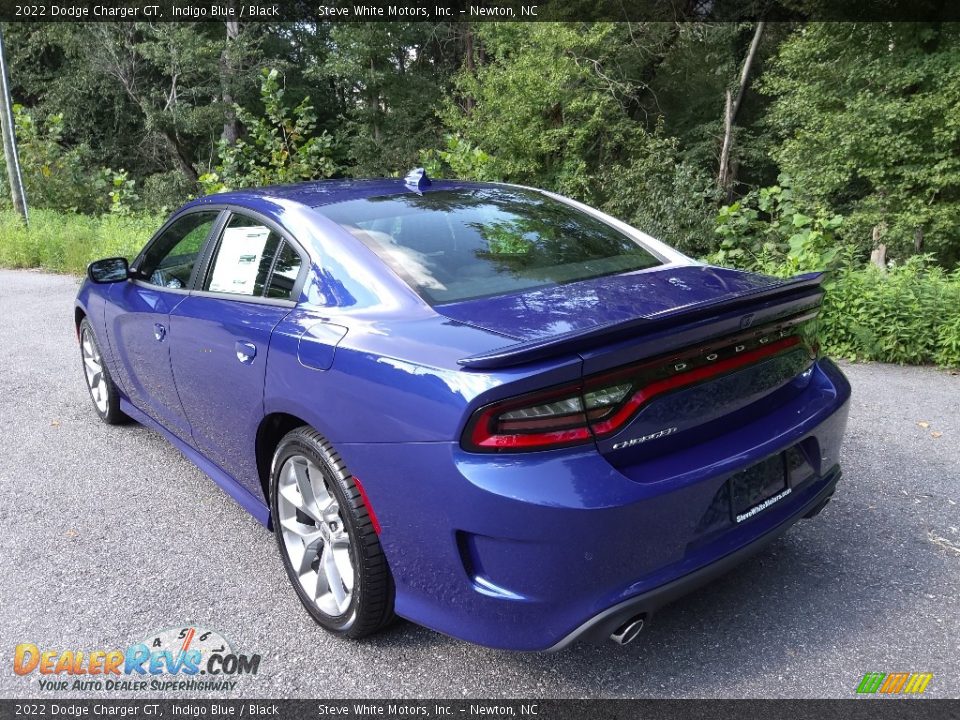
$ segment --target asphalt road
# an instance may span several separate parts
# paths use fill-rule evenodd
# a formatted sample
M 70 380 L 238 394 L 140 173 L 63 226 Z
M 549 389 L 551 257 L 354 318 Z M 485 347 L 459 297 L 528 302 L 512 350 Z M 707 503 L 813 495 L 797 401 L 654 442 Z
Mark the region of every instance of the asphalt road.
M 802 522 L 753 561 L 664 610 L 632 646 L 577 646 L 558 654 L 514 654 L 474 647 L 402 621 L 384 635 L 361 643 L 334 640 L 310 621 L 287 584 L 272 536 L 157 434 L 139 426 L 109 427 L 97 421 L 83 383 L 71 315 L 77 279 L 30 272 L 0 271 L 0 659 L 0 697 L 38 696 L 37 673 L 21 678 L 10 672 L 14 646 L 25 641 L 56 649 L 121 648 L 155 630 L 188 623 L 219 630 L 241 651 L 263 655 L 259 674 L 241 679 L 232 695 L 267 697 L 850 697 L 864 672 L 933 672 L 927 696 L 960 697 L 960 376 L 936 369 L 872 365 L 845 366 L 855 390 L 843 460 L 846 475 L 832 504 L 814 521 Z

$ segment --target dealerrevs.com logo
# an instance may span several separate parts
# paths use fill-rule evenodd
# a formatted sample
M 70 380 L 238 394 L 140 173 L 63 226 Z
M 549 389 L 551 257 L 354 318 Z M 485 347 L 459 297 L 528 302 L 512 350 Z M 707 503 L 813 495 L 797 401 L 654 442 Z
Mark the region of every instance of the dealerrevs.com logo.
M 237 685 L 237 676 L 258 674 L 261 658 L 259 654 L 241 654 L 218 632 L 192 626 L 167 629 L 149 634 L 142 640 L 131 644 L 124 649 L 99 649 L 87 650 L 42 648 L 33 643 L 20 643 L 15 647 L 13 669 L 17 676 L 39 676 L 38 684 L 40 691 L 161 691 L 165 690 L 230 691 Z

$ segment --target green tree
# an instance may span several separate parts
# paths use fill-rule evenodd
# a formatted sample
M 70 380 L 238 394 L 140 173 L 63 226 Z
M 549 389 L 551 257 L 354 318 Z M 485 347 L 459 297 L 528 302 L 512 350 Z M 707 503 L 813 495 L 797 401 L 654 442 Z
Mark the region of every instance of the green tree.
M 506 180 L 549 188 L 599 206 L 694 253 L 709 247 L 716 196 L 710 175 L 682 161 L 679 142 L 668 136 L 662 123 L 650 124 L 651 117 L 640 102 L 650 90 L 643 78 L 651 73 L 676 37 L 670 27 L 643 28 L 607 23 L 588 24 L 500 23 L 479 25 L 475 31 L 486 52 L 488 62 L 463 70 L 456 78 L 456 96 L 448 100 L 444 118 L 459 140 L 445 152 L 465 161 L 455 154 L 463 147 L 489 152 L 481 168 L 486 174 Z M 457 98 L 471 98 L 469 105 Z
M 454 29 L 448 24 L 394 22 L 364 24 L 346 23 L 336 24 L 329 32 L 328 53 L 323 63 L 307 71 L 308 76 L 334 84 L 343 110 L 337 136 L 346 153 L 346 163 L 351 174 L 379 176 L 397 174 L 415 165 L 421 148 L 437 146 L 442 134 L 437 112 L 450 76 L 457 65 L 457 42 Z
M 952 264 L 960 260 L 960 80 L 960 26 L 955 24 L 927 25 L 895 23 L 813 24 L 801 27 L 781 48 L 772 68 L 761 78 L 762 90 L 774 98 L 766 120 L 775 138 L 773 157 L 793 179 L 795 194 L 848 216 L 843 235 L 867 251 L 875 241 L 887 244 L 896 257 L 920 250 L 934 251 L 942 262 Z
M 12 24 L 9 42 L 15 97 L 42 120 L 49 115 L 61 116 L 63 142 L 69 146 L 88 146 L 102 165 L 129 167 L 137 177 L 176 171 L 191 184 L 216 151 L 216 142 L 231 120 L 232 106 L 224 101 L 229 97 L 246 103 L 258 85 L 259 28 L 240 25 L 230 34 L 221 23 L 50 23 L 46 24 Z M 166 186 L 178 186 L 176 179 L 167 179 Z
M 91 192 L 92 187 L 101 190 L 106 186 L 91 170 L 92 162 L 89 148 L 83 145 L 70 148 L 63 144 L 63 119 L 61 114 L 49 114 L 44 121 L 38 121 L 33 114 L 17 103 L 13 109 L 23 179 L 29 205 L 41 207 L 84 212 L 94 212 L 103 208 L 105 192 Z M 3 191 L 4 202 L 9 200 L 9 192 Z M 1 182 L 6 186 L 5 175 Z
M 237 106 L 234 112 L 247 133 L 232 144 L 225 138 L 221 139 L 219 146 L 220 163 L 216 173 L 203 174 L 199 181 L 208 192 L 227 188 L 259 186 L 330 177 L 337 169 L 332 157 L 333 137 L 326 132 L 316 133 L 316 116 L 308 98 L 304 98 L 296 107 L 290 108 L 286 103 L 280 75 L 276 69 L 263 71 L 261 92 L 264 114 L 260 116 Z
M 652 117 L 661 117 L 669 135 L 677 138 L 682 158 L 703 172 L 716 177 L 718 158 L 722 140 L 725 91 L 737 76 L 755 30 L 755 23 L 722 23 L 684 23 L 678 27 L 674 41 L 665 47 L 650 76 L 649 90 L 643 97 L 643 108 Z M 756 91 L 752 82 L 747 87 L 735 125 L 731 165 L 737 177 L 736 192 L 743 193 L 755 186 L 773 184 L 778 173 L 764 142 L 761 123 L 770 99 Z M 754 79 L 762 74 L 770 58 L 790 31 L 789 23 L 768 23 L 763 33 L 752 73 Z
M 472 98 L 474 107 L 469 112 L 450 101 L 444 115 L 447 125 L 465 140 L 487 150 L 497 159 L 497 174 L 509 180 L 542 185 L 581 197 L 593 196 L 591 172 L 614 157 L 623 157 L 626 144 L 633 143 L 643 129 L 629 118 L 615 94 L 605 85 L 597 66 L 618 30 L 614 25 L 562 25 L 546 23 L 512 24 L 489 23 L 477 26 L 475 31 L 491 59 L 473 72 L 460 72 L 455 86 L 459 95 Z

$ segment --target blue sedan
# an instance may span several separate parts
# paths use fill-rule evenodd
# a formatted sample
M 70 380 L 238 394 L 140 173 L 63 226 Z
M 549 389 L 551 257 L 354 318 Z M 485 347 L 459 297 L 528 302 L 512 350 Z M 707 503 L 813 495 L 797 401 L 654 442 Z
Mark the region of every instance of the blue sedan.
M 517 650 L 557 649 L 579 639 L 633 640 L 659 607 L 746 559 L 800 519 L 817 515 L 835 491 L 850 388 L 837 366 L 817 352 L 817 318 L 823 294 L 818 273 L 785 280 L 705 265 L 595 209 L 545 191 L 509 185 L 431 180 L 420 170 L 403 179 L 330 181 L 229 192 L 197 199 L 174 213 L 132 262 L 116 257 L 92 263 L 76 300 L 75 319 L 86 380 L 96 413 L 108 424 L 134 420 L 157 430 L 274 533 L 291 586 L 313 619 L 333 633 L 352 638 L 369 636 L 399 616 L 474 643 Z

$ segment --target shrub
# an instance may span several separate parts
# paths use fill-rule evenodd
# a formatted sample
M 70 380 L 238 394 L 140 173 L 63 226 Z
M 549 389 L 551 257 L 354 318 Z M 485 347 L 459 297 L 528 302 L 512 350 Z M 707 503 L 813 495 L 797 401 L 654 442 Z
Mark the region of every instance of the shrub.
M 94 212 L 106 209 L 109 200 L 104 179 L 92 167 L 89 148 L 83 145 L 69 148 L 63 144 L 63 115 L 51 114 L 43 121 L 36 120 L 31 112 L 18 104 L 13 107 L 22 177 L 28 202 L 31 206 L 83 212 Z M 2 174 L 2 196 L 5 204 L 10 196 L 5 174 Z
M 715 232 L 721 237 L 720 248 L 707 259 L 716 264 L 731 264 L 745 269 L 783 277 L 788 277 L 803 272 L 834 269 L 841 255 L 836 233 L 843 223 L 843 218 L 822 208 L 801 208 L 795 203 L 789 177 L 781 175 L 777 185 L 752 191 L 739 201 L 721 208 L 717 216 Z
M 951 367 L 960 367 L 960 312 L 957 312 L 952 318 L 948 318 L 939 328 L 937 342 L 938 349 L 934 359 L 939 365 Z M 960 280 L 954 278 L 953 301 L 956 307 L 960 307 Z
M 153 174 L 144 178 L 140 192 L 141 202 L 145 208 L 155 209 L 159 213 L 164 214 L 178 207 L 184 203 L 198 191 L 196 185 L 188 181 L 180 170 L 172 170 L 166 172 Z
M 479 147 L 457 135 L 447 135 L 444 139 L 446 149 L 442 150 L 433 149 L 421 150 L 420 154 L 422 163 L 429 176 L 434 178 L 449 177 L 477 181 L 500 181 L 504 179 L 496 172 L 496 160 Z
M 666 136 L 661 124 L 655 133 L 649 133 L 637 140 L 630 153 L 629 161 L 613 164 L 599 173 L 603 210 L 689 254 L 700 255 L 717 246 L 710 233 L 720 193 L 714 179 L 700 169 L 681 159 L 677 141 Z
M 855 247 L 838 245 L 836 233 L 845 221 L 818 208 L 807 214 L 795 207 L 787 178 L 781 178 L 781 185 L 752 192 L 740 202 L 720 209 L 716 231 L 722 238 L 720 249 L 706 259 L 710 262 L 781 277 L 814 271 L 827 271 L 826 294 L 820 318 L 820 334 L 823 347 L 828 354 L 849 359 L 914 364 L 935 362 L 944 366 L 960 366 L 960 271 L 950 275 L 934 264 L 933 255 L 916 255 L 901 263 L 891 263 L 885 268 L 863 265 Z
M 68 147 L 63 141 L 64 126 L 62 113 L 49 115 L 42 121 L 36 120 L 31 112 L 20 105 L 13 105 L 14 116 L 22 175 L 28 206 L 72 213 L 103 213 L 128 214 L 138 207 L 140 198 L 135 189 L 136 183 L 125 169 L 95 168 L 92 162 L 90 149 L 84 144 Z M 9 208 L 9 188 L 4 175 L 0 176 L 0 204 Z
M 914 256 L 902 264 L 891 264 L 886 270 L 871 266 L 861 269 L 846 267 L 831 278 L 822 313 L 822 334 L 825 350 L 831 354 L 852 359 L 912 364 L 936 363 L 949 366 L 960 365 L 957 349 L 960 334 L 957 319 L 960 315 L 960 275 L 949 276 L 932 264 L 930 256 Z
M 101 171 L 102 176 L 104 181 L 109 188 L 108 195 L 110 199 L 110 212 L 122 215 L 127 215 L 131 213 L 133 204 L 139 201 L 139 196 L 135 190 L 136 182 L 130 178 L 128 172 L 121 168 L 118 172 L 108 168 Z

